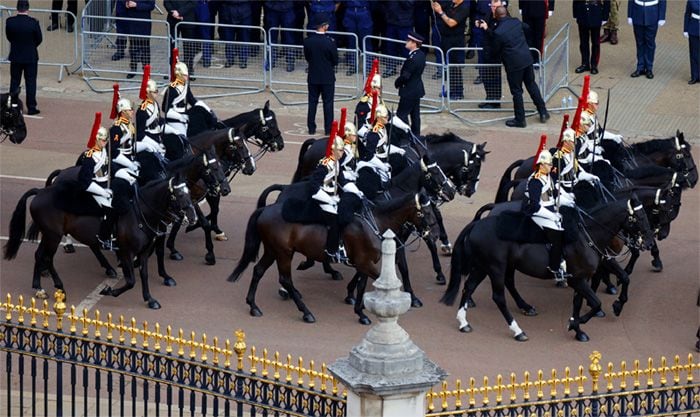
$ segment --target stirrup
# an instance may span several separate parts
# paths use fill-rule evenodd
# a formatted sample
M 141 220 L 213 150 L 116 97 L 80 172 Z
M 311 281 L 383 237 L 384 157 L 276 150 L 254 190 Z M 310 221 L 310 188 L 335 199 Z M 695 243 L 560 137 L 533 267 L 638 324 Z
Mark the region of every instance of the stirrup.
M 108 239 L 103 239 L 98 236 L 97 239 L 98 241 L 101 245 L 102 250 L 115 251 L 119 249 L 116 244 L 116 239 L 111 237 Z
M 548 271 L 549 271 L 553 274 L 554 278 L 557 283 L 564 282 L 565 282 L 570 278 L 573 276 L 569 273 L 561 268 L 557 269 L 556 271 L 551 269 L 550 267 L 547 267 Z

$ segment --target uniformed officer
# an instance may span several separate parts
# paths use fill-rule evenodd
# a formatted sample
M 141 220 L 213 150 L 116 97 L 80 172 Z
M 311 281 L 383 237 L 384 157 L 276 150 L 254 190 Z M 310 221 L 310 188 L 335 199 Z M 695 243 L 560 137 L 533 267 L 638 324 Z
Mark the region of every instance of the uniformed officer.
M 568 128 L 563 132 L 561 146 L 553 155 L 552 170 L 557 176 L 557 189 L 560 193 L 560 204 L 565 206 L 574 207 L 575 199 L 573 193 L 573 188 L 580 180 L 589 182 L 593 184 L 600 181 L 598 177 L 585 171 L 576 158 L 575 147 L 575 130 Z
M 700 82 L 700 0 L 687 0 L 684 16 L 683 34 L 689 40 L 690 72 L 691 76 L 688 84 L 692 85 Z
M 143 100 L 136 111 L 136 146 L 137 158 L 141 165 L 140 181 L 144 183 L 156 178 L 163 170 L 163 159 L 165 155 L 165 148 L 162 142 L 163 123 L 160 113 L 160 107 L 157 101 L 158 89 L 155 80 L 150 79 L 150 65 L 147 65 L 145 70 L 139 97 Z
M 420 48 L 425 39 L 413 31 L 407 36 L 405 47 L 409 52 L 409 56 L 403 64 L 400 72 L 400 76 L 395 80 L 395 86 L 398 90 L 400 99 L 397 110 L 397 114 L 403 121 L 409 121 L 409 117 L 412 132 L 416 135 L 420 135 L 421 124 L 420 115 L 420 100 L 425 94 L 422 76 L 426 63 L 425 53 Z
M 653 67 L 656 44 L 655 40 L 658 28 L 665 24 L 666 0 L 632 0 L 628 2 L 628 24 L 633 25 L 637 54 L 637 66 L 635 71 L 630 75 L 634 78 L 644 75 L 649 79 L 654 78 Z
M 109 138 L 107 129 L 101 126 L 101 112 L 97 112 L 87 145 L 87 149 L 79 160 L 80 166 L 80 170 L 78 176 L 78 183 L 81 189 L 86 191 L 91 194 L 97 203 L 102 207 L 108 208 L 111 207 L 112 191 L 109 187 L 109 160 L 106 147 L 108 143 Z
M 600 55 L 600 29 L 602 25 L 606 23 L 609 18 L 610 10 L 610 0 L 573 0 L 573 15 L 577 22 L 580 42 L 579 47 L 581 55 L 581 65 L 575 69 L 575 73 L 581 73 L 585 71 L 589 71 L 593 74 L 597 74 Z
M 310 34 L 304 41 L 303 53 L 309 65 L 307 80 L 308 86 L 308 100 L 307 125 L 310 136 L 315 134 L 316 128 L 315 120 L 319 97 L 323 100 L 324 125 L 324 131 L 327 136 L 330 132 L 333 119 L 333 111 L 335 84 L 335 67 L 338 63 L 338 52 L 335 40 L 325 33 L 329 27 L 328 18 L 322 14 L 316 14 L 314 18 L 313 24 L 316 29 L 315 33 Z
M 8 59 L 10 63 L 10 94 L 19 94 L 21 81 L 23 73 L 26 89 L 26 103 L 29 115 L 35 115 L 40 113 L 37 107 L 36 90 L 39 57 L 37 49 L 42 42 L 42 35 L 38 20 L 28 15 L 29 1 L 21 0 L 17 2 L 17 15 L 6 18 L 5 29 L 6 40 L 11 44 Z
M 175 79 L 169 85 L 164 95 L 162 106 L 163 111 L 165 114 L 165 121 L 163 141 L 166 149 L 166 158 L 171 161 L 179 159 L 189 150 L 189 144 L 187 140 L 187 130 L 189 119 L 187 112 L 189 107 L 196 105 L 197 101 L 193 95 L 189 87 L 189 82 L 188 67 L 182 62 L 175 63 Z
M 372 35 L 373 25 L 370 8 L 369 0 L 341 0 L 340 5 L 344 7 L 342 23 L 345 32 L 353 33 L 357 36 L 357 40 L 361 43 L 365 36 Z M 357 63 L 355 62 L 356 54 L 352 53 L 346 53 L 346 64 L 348 68 L 345 75 L 349 76 L 355 74 L 357 70 Z M 349 37 L 349 43 L 347 47 L 352 50 L 363 48 L 357 45 L 355 37 Z M 365 51 L 372 51 L 372 43 L 368 41 L 365 45 Z
M 150 38 L 152 28 L 151 17 L 151 12 L 155 7 L 155 0 L 129 0 L 116 2 L 115 11 L 116 16 L 123 19 L 117 19 L 115 23 L 117 27 L 117 32 L 121 34 L 132 35 L 138 36 L 118 36 L 116 42 L 117 50 L 112 59 L 124 57 L 124 52 L 128 37 L 129 43 L 130 67 L 131 72 L 127 74 L 127 78 L 131 78 L 135 77 L 138 63 L 143 65 L 150 64 Z
M 271 35 L 270 42 L 275 43 L 279 43 L 291 45 L 295 44 L 293 33 L 283 29 L 294 27 L 295 23 L 294 2 L 290 0 L 264 0 L 264 24 L 265 32 Z M 292 72 L 295 68 L 294 56 L 290 48 L 282 48 L 282 53 L 286 61 L 286 68 L 287 72 Z M 276 66 L 278 57 L 273 50 L 271 58 L 272 62 L 268 64 L 268 70 Z M 279 27 L 282 31 L 271 31 L 270 29 Z M 277 39 L 279 35 L 282 39 Z
M 373 95 L 376 91 L 377 104 L 384 104 L 381 96 L 382 90 L 382 83 L 381 76 L 379 72 L 379 60 L 374 58 L 372 67 L 365 84 L 364 93 L 357 104 L 355 110 L 355 124 L 361 131 L 368 122 L 369 124 L 373 102 Z
M 337 2 L 334 0 L 311 0 L 309 6 L 309 23 L 306 29 L 315 30 L 317 29 L 313 22 L 318 19 L 322 19 L 327 20 L 329 26 L 328 30 L 333 31 L 337 31 L 336 13 L 338 6 Z
M 527 39 L 529 47 L 539 50 L 541 56 L 544 52 L 544 40 L 546 32 L 546 20 L 553 15 L 555 0 L 519 0 L 519 9 L 523 23 L 529 26 L 529 35 Z M 538 54 L 533 52 L 532 56 L 535 63 L 538 63 Z

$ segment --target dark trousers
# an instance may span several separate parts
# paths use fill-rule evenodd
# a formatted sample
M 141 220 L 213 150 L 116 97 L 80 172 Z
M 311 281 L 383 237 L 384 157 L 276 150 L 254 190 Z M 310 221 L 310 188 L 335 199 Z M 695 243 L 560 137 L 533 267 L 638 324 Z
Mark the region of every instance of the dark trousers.
M 22 74 L 24 74 L 26 93 L 26 98 L 25 102 L 28 109 L 36 109 L 37 107 L 36 95 L 37 79 L 38 63 L 20 63 L 10 62 L 10 93 L 19 93 Z
M 396 111 L 397 115 L 404 121 L 408 123 L 410 115 L 410 122 L 411 130 L 416 136 L 420 135 L 421 124 L 420 115 L 420 98 L 412 98 L 400 97 L 399 103 Z
M 447 54 L 446 59 L 447 64 L 464 64 L 466 59 L 466 53 L 464 50 L 448 52 L 452 48 L 461 48 L 465 47 L 465 40 L 464 36 L 450 36 L 442 35 L 441 49 Z M 463 79 L 462 68 L 458 67 L 453 67 L 450 75 L 449 84 L 449 95 L 451 99 L 456 100 L 463 98 Z
M 646 26 L 634 25 L 633 28 L 636 45 L 637 67 L 637 71 L 652 71 L 656 45 L 655 43 L 655 39 L 658 29 L 657 25 Z
M 361 9 L 357 10 L 353 9 L 348 9 L 345 13 L 344 17 L 342 21 L 345 31 L 356 34 L 360 45 L 356 45 L 355 38 L 349 36 L 348 49 L 363 49 L 362 41 L 364 37 L 372 34 L 373 26 L 369 9 Z M 346 56 L 346 62 L 351 68 L 355 68 L 355 54 L 349 53 Z M 370 41 L 367 45 L 366 51 L 372 51 L 372 46 Z
M 544 49 L 544 42 L 545 32 L 546 18 L 528 18 L 522 20 L 530 27 L 529 35 L 531 35 L 527 37 L 528 44 L 530 48 L 534 48 L 540 51 L 540 54 L 542 54 Z M 535 63 L 539 62 L 539 58 L 536 53 L 532 52 L 532 56 Z
M 551 246 L 549 254 L 549 268 L 553 271 L 558 271 L 560 267 L 561 262 L 563 253 L 563 247 L 564 233 L 565 232 L 546 228 L 542 228 Z
M 691 35 L 688 37 L 689 43 L 690 67 L 691 79 L 700 80 L 700 37 Z
M 528 67 L 519 70 L 509 71 L 506 72 L 509 86 L 513 99 L 514 112 L 516 121 L 521 122 L 525 122 L 525 114 L 523 98 L 523 82 L 539 113 L 545 113 L 546 107 L 538 87 L 535 81 L 533 66 L 529 65 Z
M 73 13 L 73 15 L 77 16 L 77 0 L 67 0 L 67 11 Z M 63 0 L 52 0 L 52 4 L 51 8 L 55 11 L 60 11 L 63 7 Z M 51 13 L 51 24 L 58 24 L 59 13 Z M 69 26 L 74 25 L 74 18 L 68 14 L 66 24 Z
M 179 34 L 182 38 L 189 39 L 198 39 L 199 37 L 197 31 L 198 27 L 192 26 L 193 25 L 182 24 L 176 27 L 180 20 L 174 19 L 169 13 L 167 20 L 170 26 L 170 32 L 171 50 L 177 46 L 175 42 L 176 30 L 179 30 Z M 184 62 L 187 65 L 190 75 L 194 73 L 193 62 L 195 51 L 198 46 L 196 42 L 190 41 L 183 41 L 183 50 L 179 51 L 180 57 L 180 61 Z
M 586 26 L 579 24 L 578 29 L 580 41 L 579 47 L 581 55 L 581 64 L 593 68 L 597 68 L 599 63 L 600 55 L 600 26 L 592 27 Z
M 150 49 L 150 38 L 133 37 L 129 37 L 129 42 L 130 68 L 134 72 L 137 68 L 137 64 L 140 63 L 145 66 L 146 64 L 150 64 L 150 58 L 151 54 Z
M 333 119 L 333 105 L 335 85 L 333 84 L 308 84 L 308 102 L 307 125 L 309 131 L 316 131 L 316 124 L 315 120 L 319 97 L 321 97 L 323 104 L 324 128 L 324 133 L 329 136 Z
M 293 45 L 296 43 L 292 32 L 283 30 L 285 29 L 293 27 L 295 18 L 293 11 L 286 12 L 282 12 L 266 8 L 265 11 L 265 30 L 270 37 L 270 43 Z M 284 48 L 283 52 L 273 50 L 273 53 L 271 66 L 275 67 L 277 58 L 276 54 L 284 54 L 287 64 L 294 64 L 294 56 L 289 48 Z M 280 28 L 282 31 L 269 31 L 273 28 Z
M 240 42 L 247 43 L 251 41 L 250 29 L 219 27 L 219 35 L 222 40 L 229 42 Z M 236 54 L 239 58 L 239 63 L 246 63 L 250 52 L 248 45 L 235 45 L 227 44 L 225 48 L 226 61 L 229 65 L 234 63 Z M 250 26 L 252 22 L 250 17 L 240 18 L 235 17 L 233 21 L 222 22 L 220 18 L 220 23 L 225 24 Z

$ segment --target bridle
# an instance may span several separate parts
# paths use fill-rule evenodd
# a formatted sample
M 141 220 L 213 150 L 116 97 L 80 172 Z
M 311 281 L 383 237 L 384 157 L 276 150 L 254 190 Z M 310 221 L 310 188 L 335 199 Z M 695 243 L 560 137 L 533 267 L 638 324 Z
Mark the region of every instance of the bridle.
M 228 132 L 228 142 L 224 154 L 232 156 L 231 162 L 226 164 L 225 165 L 224 175 L 227 177 L 229 184 L 248 161 L 254 172 L 255 170 L 255 159 L 250 152 L 245 141 L 239 136 L 234 134 L 234 128 L 230 128 Z
M 453 200 L 445 192 L 446 188 L 456 189 L 451 180 L 447 177 L 436 162 L 431 162 L 427 166 L 421 158 L 420 164 L 421 164 L 423 184 L 425 184 L 426 189 L 430 189 L 430 194 L 436 196 L 438 199 L 438 203 L 441 203 Z M 437 170 L 442 178 L 442 182 L 437 182 L 440 180 L 433 180 L 433 175 L 431 171 Z
M 464 149 L 462 150 L 464 157 L 464 162 L 459 168 L 458 174 L 453 181 L 457 187 L 458 194 L 466 196 L 469 189 L 470 182 L 474 184 L 474 193 L 478 187 L 479 176 L 481 165 L 481 155 L 477 152 L 478 144 L 472 144 L 472 149 L 468 152 Z
M 189 223 L 186 212 L 187 209 L 191 209 L 195 217 L 192 222 L 196 222 L 196 212 L 190 196 L 189 189 L 184 181 L 177 184 L 173 185 L 173 177 L 168 182 L 169 202 L 164 216 L 160 216 L 163 213 L 151 206 L 142 196 L 140 192 L 140 187 L 135 187 L 135 195 L 136 199 L 151 211 L 163 219 L 155 226 L 151 225 L 146 218 L 140 204 L 134 204 L 139 221 L 138 225 L 139 229 L 146 229 L 156 236 L 161 236 L 166 234 L 168 225 L 172 223 L 181 221 L 185 224 Z M 187 205 L 183 208 L 181 203 L 187 197 Z M 175 205 L 176 210 L 172 210 Z
M 272 152 L 279 150 L 276 142 L 278 138 L 281 138 L 281 133 L 277 126 L 274 114 L 275 113 L 269 112 L 270 114 L 266 116 L 263 108 L 259 110 L 259 118 L 251 127 L 256 130 L 249 135 L 245 131 L 245 141 L 259 148 L 258 152 L 253 155 L 253 159 L 256 161 L 269 151 Z

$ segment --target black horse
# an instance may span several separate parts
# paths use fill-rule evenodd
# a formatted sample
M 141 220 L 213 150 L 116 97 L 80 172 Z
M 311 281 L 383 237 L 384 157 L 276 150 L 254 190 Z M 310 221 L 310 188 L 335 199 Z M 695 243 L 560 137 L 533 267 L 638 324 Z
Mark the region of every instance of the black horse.
M 117 296 L 135 286 L 134 258 L 139 264 L 143 296 L 149 308 L 160 308 L 158 301 L 151 296 L 148 285 L 148 259 L 152 251 L 155 237 L 165 232 L 167 224 L 182 217 L 187 221 L 196 221 L 196 212 L 184 179 L 179 173 L 190 161 L 184 160 L 173 163 L 172 171 L 177 173 L 174 177 L 155 181 L 137 189 L 129 212 L 121 217 L 117 227 L 118 255 L 126 282 L 124 286 L 115 289 L 104 287 L 100 294 Z M 9 240 L 5 246 L 4 258 L 10 260 L 15 258 L 25 235 L 26 204 L 29 197 L 35 196 L 30 205 L 30 211 L 33 222 L 28 231 L 28 240 L 36 240 L 40 232 L 42 237 L 35 254 L 35 263 L 32 288 L 37 291 L 37 298 L 47 298 L 40 284 L 41 271 L 48 268 L 56 288 L 63 289 L 63 284 L 53 264 L 53 258 L 63 236 L 69 234 L 90 247 L 98 245 L 97 236 L 102 218 L 101 210 L 88 195 L 80 208 L 81 213 L 75 214 L 65 207 L 65 182 L 41 189 L 31 189 L 20 198 L 10 222 Z
M 527 243 L 512 241 L 502 237 L 498 224 L 503 221 L 500 215 L 474 221 L 465 227 L 460 234 L 452 258 L 450 282 L 441 301 L 449 305 L 453 303 L 458 293 L 462 275 L 468 275 L 462 300 L 457 316 L 461 331 L 468 332 L 472 330 L 466 318 L 467 302 L 480 282 L 488 275 L 491 281 L 494 300 L 505 319 L 516 340 L 525 341 L 527 337 L 517 324 L 506 305 L 504 291 L 507 280 L 512 282 L 515 269 L 539 279 L 552 279 L 547 267 L 549 257 L 544 243 Z M 580 329 L 580 325 L 585 323 L 600 310 L 601 302 L 587 283 L 599 266 L 602 250 L 618 232 L 623 231 L 644 246 L 651 245 L 652 234 L 647 218 L 638 200 L 635 198 L 603 203 L 588 212 L 582 212 L 577 222 L 578 234 L 573 242 L 566 245 L 564 251 L 569 271 L 573 276 L 567 282 L 574 290 L 573 311 L 569 323 L 569 330 L 574 330 L 578 341 L 589 341 L 588 336 Z M 581 316 L 580 312 L 584 297 L 591 307 L 590 311 Z
M 19 94 L 2 93 L 0 96 L 0 143 L 9 138 L 12 143 L 19 144 L 26 138 L 27 130 L 23 115 L 23 103 L 19 98 Z

